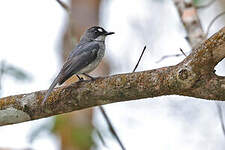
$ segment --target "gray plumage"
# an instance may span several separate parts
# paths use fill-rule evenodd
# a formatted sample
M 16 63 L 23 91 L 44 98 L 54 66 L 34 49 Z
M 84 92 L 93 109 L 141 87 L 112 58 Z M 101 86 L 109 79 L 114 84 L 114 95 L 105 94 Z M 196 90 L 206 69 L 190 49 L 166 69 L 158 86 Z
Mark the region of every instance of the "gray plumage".
M 108 32 L 103 29 L 103 28 L 96 26 L 95 26 L 88 29 L 81 38 L 80 42 L 73 50 L 65 62 L 61 70 L 49 88 L 42 102 L 43 105 L 51 93 L 51 92 L 57 84 L 61 85 L 62 84 L 73 75 L 76 74 L 83 74 L 88 73 L 95 69 L 101 61 L 104 55 L 105 51 L 105 37 L 108 35 L 114 34 L 114 32 Z

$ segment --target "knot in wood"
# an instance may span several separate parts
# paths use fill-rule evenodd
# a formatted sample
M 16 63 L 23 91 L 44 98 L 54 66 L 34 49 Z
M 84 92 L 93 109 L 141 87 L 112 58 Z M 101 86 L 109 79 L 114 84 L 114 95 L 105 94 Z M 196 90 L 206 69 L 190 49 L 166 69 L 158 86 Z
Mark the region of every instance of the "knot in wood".
M 196 73 L 195 73 L 191 70 L 192 69 L 187 67 L 187 66 L 180 68 L 177 73 L 177 79 L 181 84 L 183 88 L 188 88 L 192 87 L 192 86 L 195 82 L 197 80 L 197 76 Z
M 186 80 L 187 79 L 189 75 L 188 74 L 188 70 L 186 69 L 181 69 L 178 73 L 178 78 L 182 80 Z

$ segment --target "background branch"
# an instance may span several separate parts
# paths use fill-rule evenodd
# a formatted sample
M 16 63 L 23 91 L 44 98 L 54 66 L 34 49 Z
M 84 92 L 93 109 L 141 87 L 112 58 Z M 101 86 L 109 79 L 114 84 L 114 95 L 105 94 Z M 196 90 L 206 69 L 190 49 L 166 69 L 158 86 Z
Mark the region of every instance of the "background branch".
M 180 0 L 173 0 L 177 9 L 182 22 L 187 33 L 187 38 L 186 38 L 189 43 L 190 43 L 191 47 L 194 47 L 202 41 L 203 41 L 205 37 L 205 33 L 204 32 L 198 16 L 197 11 L 192 1 Z
M 67 7 L 67 4 L 60 0 L 56 0 L 62 8 L 66 10 L 68 14 L 70 13 L 70 9 L 68 5 Z
M 101 106 L 99 106 L 100 110 L 103 115 L 103 116 L 107 123 L 109 127 L 110 131 L 114 136 L 119 144 L 122 150 L 125 150 L 125 148 L 121 141 L 114 128 L 110 120 L 103 107 Z M 103 139 L 102 141 L 104 141 Z

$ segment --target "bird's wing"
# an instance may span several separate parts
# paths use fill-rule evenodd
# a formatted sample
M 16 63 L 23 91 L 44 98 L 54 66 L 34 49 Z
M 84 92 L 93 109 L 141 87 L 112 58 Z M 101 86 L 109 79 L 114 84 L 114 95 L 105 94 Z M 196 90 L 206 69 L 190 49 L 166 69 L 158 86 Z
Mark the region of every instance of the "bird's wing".
M 87 44 L 86 44 L 80 48 L 76 50 L 76 49 L 72 52 L 69 58 L 65 63 L 63 66 L 63 68 L 61 69 L 58 83 L 61 84 L 63 83 L 74 74 L 75 74 L 80 71 L 80 70 L 84 68 L 96 59 L 99 48 L 100 48 L 98 43 L 89 43 Z
M 72 52 L 67 60 L 63 66 L 63 67 L 60 72 L 55 79 L 49 88 L 42 102 L 43 105 L 51 93 L 51 92 L 57 84 L 61 85 L 63 83 L 74 74 L 78 72 L 96 59 L 99 48 L 100 48 L 98 44 L 96 43 L 91 43 L 84 45 L 82 48 L 76 49 Z

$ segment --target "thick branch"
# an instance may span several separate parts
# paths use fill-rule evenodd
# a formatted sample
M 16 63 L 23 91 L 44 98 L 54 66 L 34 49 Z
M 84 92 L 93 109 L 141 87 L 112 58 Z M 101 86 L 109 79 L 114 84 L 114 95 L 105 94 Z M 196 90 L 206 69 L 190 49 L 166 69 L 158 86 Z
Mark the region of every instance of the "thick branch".
M 24 94 L 7 97 L 0 99 L 0 125 L 12 124 L 46 117 L 82 109 L 94 106 L 111 103 L 146 98 L 155 97 L 165 95 L 182 95 L 212 100 L 210 99 L 219 100 L 225 100 L 225 77 L 220 77 L 214 74 L 214 68 L 225 56 L 225 26 L 224 28 L 193 50 L 191 54 L 180 63 L 178 65 L 140 72 L 116 75 L 100 78 L 94 81 L 87 81 L 74 83 L 68 86 L 64 86 L 56 88 L 48 99 L 45 106 L 40 105 L 46 92 L 47 91 L 39 91 L 28 94 Z
M 216 52 L 215 54 L 211 54 L 214 56 L 213 61 L 217 62 L 220 61 L 221 57 L 220 56 L 219 58 L 220 52 L 222 57 L 224 52 L 223 46 L 224 48 L 224 45 L 222 44 L 221 44 L 220 48 L 217 49 L 217 51 L 213 51 L 213 53 Z M 225 135 L 225 130 L 223 118 L 222 109 L 221 105 L 219 103 L 215 103 L 217 107 L 220 120 L 221 127 L 222 127 L 223 134 Z M 200 21 L 196 26 L 192 26 L 196 28 L 196 29 L 191 30 L 186 26 L 185 28 L 190 35 L 195 35 L 194 30 L 203 31 L 202 27 L 200 23 Z M 193 47 L 194 46 L 192 42 L 190 41 L 200 41 L 203 36 L 189 36 L 189 40 L 188 41 L 190 45 L 191 46 Z M 207 36 L 210 28 L 215 21 L 217 19 L 221 16 L 225 14 L 225 12 L 223 12 L 218 15 L 212 20 L 207 28 L 207 30 L 205 36 L 206 38 Z M 218 78 L 212 78 L 211 81 L 207 82 L 206 83 L 209 88 L 210 86 L 214 87 L 214 90 L 217 90 L 216 86 L 214 86 L 214 83 L 218 82 L 217 79 Z M 177 8 L 179 6 L 182 6 L 178 4 L 179 3 L 184 3 L 184 1 L 182 0 L 177 0 L 177 5 L 176 4 Z M 213 0 L 203 7 L 201 7 L 202 9 L 203 8 L 212 4 L 216 0 Z M 201 96 L 201 90 L 196 89 L 192 92 L 195 92 L 195 94 L 199 92 Z M 191 5 L 194 11 L 194 12 L 198 12 L 197 11 L 193 6 L 193 1 L 190 1 L 192 5 Z M 198 14 L 196 13 L 193 14 L 194 18 L 197 18 L 199 20 Z M 178 10 L 181 9 L 179 12 L 181 17 L 182 9 L 183 8 L 178 8 Z M 223 93 L 224 93 L 224 90 L 220 91 Z M 193 31 L 193 33 L 190 33 L 190 31 Z M 211 44 L 211 42 L 207 43 L 210 44 Z M 184 21 L 183 24 L 185 25 Z M 215 39 L 212 40 L 216 41 Z M 183 20 L 182 17 L 181 20 Z M 203 35 L 203 33 L 201 34 Z M 218 90 L 217 92 L 219 92 Z M 202 40 L 203 42 L 203 39 Z

